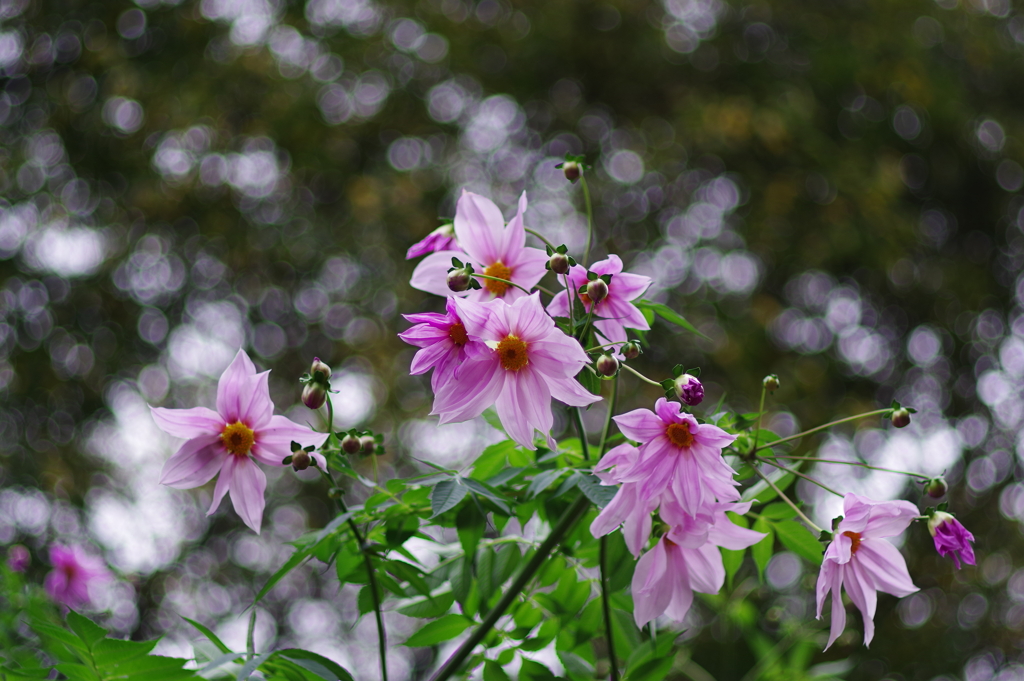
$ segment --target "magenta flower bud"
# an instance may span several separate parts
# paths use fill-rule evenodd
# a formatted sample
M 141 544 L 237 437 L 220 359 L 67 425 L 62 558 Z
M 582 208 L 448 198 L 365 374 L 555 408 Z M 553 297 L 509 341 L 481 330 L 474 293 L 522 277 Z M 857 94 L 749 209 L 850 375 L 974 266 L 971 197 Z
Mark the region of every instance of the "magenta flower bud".
M 578 162 L 572 161 L 567 161 L 560 166 L 566 179 L 574 183 L 582 176 L 582 168 Z
M 621 352 L 625 359 L 630 360 L 637 358 L 641 353 L 641 346 L 635 341 L 626 342 L 622 347 Z
M 360 445 L 360 453 L 364 455 L 370 455 L 374 453 L 376 448 L 377 443 L 372 435 L 364 435 L 359 439 Z
M 769 392 L 773 392 L 779 389 L 780 385 L 779 379 L 777 375 L 772 374 L 767 376 L 763 379 L 763 386 L 765 390 Z
M 311 409 L 316 410 L 323 406 L 326 400 L 326 391 L 324 387 L 318 383 L 311 382 L 303 387 L 301 399 L 304 405 Z
M 903 428 L 910 424 L 911 420 L 910 412 L 904 408 L 893 410 L 891 417 L 892 424 L 897 428 Z
M 935 510 L 928 522 L 928 529 L 933 538 L 935 547 L 940 556 L 952 558 L 957 568 L 961 568 L 961 560 L 970 565 L 976 565 L 974 552 L 970 543 L 974 541 L 973 534 L 966 529 L 955 517 L 948 513 Z
M 467 268 L 456 268 L 449 272 L 447 276 L 447 284 L 449 289 L 454 292 L 462 292 L 469 289 L 473 281 L 470 272 Z
M 360 439 L 350 434 L 345 436 L 340 443 L 341 448 L 346 454 L 353 455 L 359 452 L 362 446 Z
M 690 374 L 684 374 L 675 379 L 674 387 L 677 397 L 684 403 L 690 406 L 695 406 L 700 404 L 704 397 L 704 388 L 698 379 Z
M 293 454 L 291 464 L 294 470 L 299 471 L 304 470 L 308 468 L 312 460 L 308 452 L 300 450 Z
M 619 362 L 615 357 L 609 354 L 602 354 L 596 361 L 595 366 L 597 373 L 602 376 L 610 377 L 615 375 L 619 369 Z
M 930 497 L 938 499 L 945 495 L 947 491 L 947 483 L 941 476 L 932 479 L 927 482 L 925 486 L 925 492 Z
M 9 569 L 14 572 L 23 573 L 28 569 L 31 561 L 31 557 L 27 548 L 19 544 L 17 544 L 10 547 L 7 552 L 7 564 Z
M 597 303 L 603 300 L 607 297 L 609 290 L 607 283 L 601 279 L 594 279 L 596 280 L 589 281 L 586 288 L 586 295 L 593 303 Z
M 315 357 L 312 364 L 309 372 L 314 381 L 319 382 L 327 382 L 330 378 L 332 374 L 331 368 L 317 357 Z M 318 371 L 321 375 L 318 375 Z
M 570 264 L 568 256 L 566 254 L 555 252 L 549 257 L 549 269 L 556 274 L 563 275 L 567 273 L 570 268 Z

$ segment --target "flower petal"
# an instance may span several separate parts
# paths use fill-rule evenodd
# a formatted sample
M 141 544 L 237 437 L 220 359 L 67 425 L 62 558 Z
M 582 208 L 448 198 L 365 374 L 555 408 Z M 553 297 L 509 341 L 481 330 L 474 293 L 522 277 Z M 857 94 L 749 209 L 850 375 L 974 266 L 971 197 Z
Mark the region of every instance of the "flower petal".
M 516 254 L 524 249 L 526 233 L 523 218 L 528 206 L 526 194 L 524 190 L 519 198 L 516 215 L 508 223 L 504 230 L 501 251 L 503 255 L 502 259 L 505 264 L 510 264 Z
M 231 491 L 231 498 L 234 509 L 246 525 L 258 534 L 260 533 L 263 512 L 265 505 L 264 495 L 267 482 L 265 474 L 254 462 L 246 457 L 239 457 L 232 472 Z
M 255 443 L 251 451 L 252 456 L 262 463 L 273 466 L 279 467 L 283 466 L 282 460 L 291 453 L 291 442 L 296 442 L 304 447 L 311 445 L 319 448 L 329 438 L 329 433 L 319 433 L 306 426 L 294 422 L 282 415 L 273 415 L 266 426 L 255 433 Z
M 220 434 L 225 426 L 225 422 L 217 412 L 204 407 L 197 407 L 189 409 L 179 409 L 157 408 L 151 407 L 151 414 L 158 427 L 174 437 L 189 439 L 201 437 L 211 434 Z
M 250 386 L 250 378 L 256 374 L 255 366 L 244 350 L 240 349 L 234 359 L 221 376 L 218 383 L 217 404 L 217 410 L 223 419 L 225 423 L 233 423 L 239 420 L 243 412 L 241 400 Z
M 903 597 L 919 590 L 912 582 L 905 560 L 897 548 L 884 539 L 867 539 L 862 541 L 856 554 L 856 561 L 870 578 L 870 582 L 873 588 L 898 597 Z
M 621 432 L 629 439 L 637 442 L 644 443 L 649 441 L 664 433 L 667 426 L 655 413 L 648 409 L 641 408 L 613 417 Z
M 490 199 L 464 190 L 457 203 L 454 221 L 456 237 L 460 245 L 475 262 L 487 267 L 501 259 L 504 254 L 503 249 L 505 238 L 505 223 L 501 211 Z
M 164 465 L 161 474 L 160 483 L 177 489 L 188 489 L 200 486 L 212 479 L 221 468 L 228 453 L 223 446 L 218 435 L 207 435 L 188 440 Z
M 553 397 L 559 401 L 570 406 L 582 407 L 601 401 L 602 397 L 589 392 L 574 378 L 566 378 L 564 379 L 548 379 L 547 384 Z
M 476 417 L 495 402 L 504 385 L 506 372 L 501 368 L 497 359 L 492 356 L 483 359 L 463 363 L 460 367 L 457 377 L 449 382 L 436 393 L 431 414 L 440 415 L 440 423 L 463 421 Z
M 854 604 L 862 614 L 864 633 L 864 646 L 869 646 L 874 634 L 874 624 L 873 619 L 875 614 L 877 602 L 877 594 L 872 586 L 870 578 L 864 574 L 858 560 L 853 560 L 845 566 L 846 577 L 844 583 L 847 593 Z
M 634 603 L 634 616 L 637 626 L 641 627 L 662 614 L 671 602 L 673 593 L 671 585 L 662 584 L 668 570 L 668 557 L 664 541 L 659 541 L 655 547 L 644 554 L 638 561 L 635 569 L 631 587 Z
M 469 256 L 461 251 L 439 251 L 429 255 L 422 260 L 414 270 L 409 283 L 413 288 L 440 296 L 447 297 L 455 295 L 447 285 L 448 270 L 452 268 L 452 256 L 464 262 L 469 261 Z
M 257 430 L 267 425 L 273 415 L 274 406 L 270 397 L 268 381 L 270 371 L 264 371 L 250 378 L 247 393 L 240 396 L 239 403 L 241 410 L 239 420 L 248 425 L 252 430 Z
M 215 487 L 211 505 L 206 516 L 212 515 L 218 508 L 223 498 L 230 488 L 233 471 L 238 457 L 233 454 L 224 458 Z

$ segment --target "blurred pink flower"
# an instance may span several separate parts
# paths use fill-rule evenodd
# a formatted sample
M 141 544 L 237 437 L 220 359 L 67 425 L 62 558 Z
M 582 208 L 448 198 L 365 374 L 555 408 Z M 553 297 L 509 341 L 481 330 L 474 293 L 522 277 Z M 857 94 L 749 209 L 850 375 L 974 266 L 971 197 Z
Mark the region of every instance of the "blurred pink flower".
M 529 290 L 545 275 L 548 257 L 544 251 L 525 246 L 525 230 L 522 217 L 527 208 L 525 191 L 520 197 L 517 214 L 506 226 L 501 212 L 493 202 L 482 196 L 464 190 L 458 202 L 454 222 L 455 233 L 461 250 L 437 251 L 427 256 L 414 270 L 410 283 L 414 288 L 446 297 L 454 295 L 447 285 L 447 274 L 452 265 L 452 256 L 473 265 L 477 274 L 484 274 L 513 282 Z M 510 303 L 527 295 L 514 286 L 491 280 L 479 279 L 482 289 L 466 292 L 465 296 L 472 300 L 483 301 L 501 298 Z
M 31 562 L 31 556 L 29 550 L 24 546 L 20 544 L 16 544 L 9 547 L 7 551 L 7 564 L 9 569 L 14 572 L 25 572 L 28 568 Z
M 971 544 L 974 540 L 974 536 L 951 514 L 940 511 L 935 511 L 929 520 L 928 527 L 933 539 L 935 547 L 939 554 L 944 557 L 948 556 L 952 558 L 957 569 L 961 568 L 960 558 L 965 564 L 976 565 L 975 555 Z
M 410 247 L 407 252 L 406 259 L 412 259 L 430 253 L 438 251 L 458 250 L 458 244 L 455 238 L 454 226 L 450 222 L 436 229 L 426 236 L 424 239 Z
M 410 370 L 411 375 L 420 375 L 434 368 L 430 386 L 435 393 L 451 379 L 460 365 L 471 355 L 491 352 L 484 344 L 469 337 L 462 321 L 459 317 L 453 298 L 447 298 L 445 314 L 431 313 L 404 315 L 405 319 L 417 325 L 397 335 L 404 341 L 421 349 L 414 356 Z
M 661 398 L 656 403 L 654 412 L 646 409 L 639 409 L 613 417 L 625 437 L 640 443 L 639 454 L 631 464 L 614 474 L 621 483 L 641 483 L 636 493 L 641 500 L 652 500 L 666 491 L 689 513 L 697 513 L 704 504 L 714 501 L 731 501 L 740 498 L 734 488 L 737 484 L 733 478 L 735 471 L 722 459 L 722 448 L 734 441 L 737 437 L 711 424 L 699 424 L 693 416 L 683 411 L 680 403 Z
M 873 638 L 874 628 L 873 620 L 879 591 L 902 597 L 919 590 L 912 582 L 904 559 L 897 548 L 884 538 L 900 535 L 919 514 L 917 507 L 906 501 L 874 501 L 849 492 L 844 499 L 844 517 L 834 532 L 834 538 L 826 551 L 817 583 L 817 618 L 821 619 L 824 600 L 831 589 L 832 595 L 832 619 L 830 635 L 826 649 L 833 644 L 845 627 L 846 617 L 840 590 L 845 588 L 853 603 L 861 612 L 864 623 L 864 643 L 867 647 Z
M 611 281 L 608 286 L 608 295 L 596 304 L 593 315 L 602 319 L 594 321 L 594 326 L 610 342 L 623 342 L 627 340 L 626 328 L 648 330 L 650 326 L 640 310 L 630 302 L 640 297 L 653 282 L 649 277 L 622 272 L 623 263 L 617 255 L 611 254 L 607 259 L 592 264 L 588 270 L 598 275 L 612 274 Z M 569 317 L 569 291 L 562 290 L 553 297 L 547 309 L 552 316 Z M 573 298 L 580 287 L 587 285 L 587 267 L 576 265 L 570 269 L 568 276 Z M 580 295 L 585 309 L 589 312 L 593 304 L 585 294 Z M 564 278 L 559 277 L 558 281 L 564 284 Z
M 151 408 L 154 420 L 161 429 L 173 436 L 189 440 L 164 464 L 160 482 L 171 487 L 185 489 L 201 486 L 219 474 L 208 516 L 217 509 L 225 494 L 230 491 L 233 507 L 246 525 L 259 534 L 265 502 L 266 477 L 254 461 L 281 468 L 283 459 L 291 454 L 290 442 L 320 447 L 328 437 L 273 413 L 274 407 L 269 394 L 268 371 L 259 373 L 245 352 L 240 350 L 219 379 L 217 397 L 217 412 L 203 407 L 187 409 Z M 321 453 L 311 453 L 320 466 L 325 467 L 326 463 Z
M 550 440 L 553 417 L 551 410 L 551 397 L 571 406 L 586 406 L 602 399 L 586 390 L 573 378 L 589 360 L 579 343 L 559 330 L 540 304 L 538 293 L 506 304 L 502 299 L 483 304 L 456 298 L 456 309 L 469 337 L 482 340 L 488 350 L 465 361 L 451 380 L 441 387 L 436 395 L 432 413 L 439 414 L 441 423 L 464 421 L 477 416 L 490 406 L 495 404 L 498 416 L 508 435 L 521 445 L 533 449 L 534 430 L 538 430 Z
M 55 544 L 50 547 L 49 556 L 53 569 L 45 578 L 44 587 L 50 598 L 56 602 L 72 608 L 77 608 L 93 605 L 96 587 L 113 579 L 111 574 L 101 559 L 88 554 L 78 546 L 67 546 Z

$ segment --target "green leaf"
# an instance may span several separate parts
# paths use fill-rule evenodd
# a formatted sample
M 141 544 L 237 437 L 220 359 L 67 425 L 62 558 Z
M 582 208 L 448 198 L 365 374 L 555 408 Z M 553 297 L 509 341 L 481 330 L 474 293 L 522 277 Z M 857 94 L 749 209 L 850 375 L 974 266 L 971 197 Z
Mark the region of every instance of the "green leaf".
M 476 504 L 470 503 L 463 506 L 458 512 L 456 518 L 456 529 L 460 542 L 467 557 L 473 556 L 480 541 L 484 535 L 486 527 L 485 517 L 481 513 Z
M 527 498 L 534 498 L 553 484 L 566 470 L 557 468 L 542 471 L 532 480 L 527 490 Z
M 765 517 L 759 517 L 755 522 L 752 529 L 757 532 L 761 532 L 767 535 L 756 544 L 751 547 L 751 553 L 758 571 L 758 575 L 759 581 L 763 583 L 763 579 L 764 571 L 773 554 L 774 542 L 772 529 L 772 525 Z
M 506 673 L 500 664 L 493 660 L 486 660 L 484 665 L 483 676 L 484 681 L 511 681 L 511 679 Z
M 522 557 L 518 549 L 514 544 L 495 547 L 484 547 L 480 552 L 478 560 L 478 585 L 480 590 L 481 604 L 486 607 L 487 602 L 493 594 L 499 592 L 501 587 L 511 576 Z
M 788 520 L 796 517 L 796 511 L 789 504 L 779 502 L 767 506 L 759 511 L 760 516 L 773 520 Z
M 670 323 L 677 325 L 705 339 L 710 340 L 709 338 L 700 332 L 689 322 L 683 317 L 666 305 L 643 299 L 633 302 L 642 309 L 648 309 Z
M 66 621 L 69 628 L 81 638 L 90 651 L 96 643 L 106 637 L 107 631 L 73 610 L 69 610 Z
M 776 534 L 783 545 L 789 550 L 815 565 L 822 565 L 824 548 L 815 535 L 800 523 L 793 521 L 784 521 L 773 524 Z
M 435 595 L 431 598 L 426 598 L 399 608 L 398 612 L 408 617 L 425 618 L 435 618 L 446 614 L 454 602 L 454 597 L 453 592 L 449 591 L 441 594 Z
M 498 473 L 507 465 L 509 452 L 516 449 L 518 444 L 511 440 L 504 440 L 485 448 L 474 464 L 470 477 L 479 480 L 487 480 Z
M 591 474 L 581 472 L 578 482 L 578 486 L 585 496 L 599 508 L 604 508 L 614 497 L 618 490 L 617 486 L 608 486 L 602 485 L 600 479 Z
M 776 492 L 764 480 L 760 480 L 742 493 L 742 501 L 749 501 L 756 500 L 762 503 L 766 503 L 774 499 L 778 496 Z M 769 479 L 781 490 L 785 491 L 788 487 L 797 478 L 789 473 L 785 473 L 781 475 L 768 474 Z
M 460 634 L 473 624 L 473 620 L 462 615 L 450 614 L 428 623 L 407 639 L 403 645 L 410 647 L 423 647 L 432 646 L 452 639 Z
M 596 395 L 599 395 L 601 391 L 601 380 L 595 373 L 585 366 L 577 375 L 576 378 L 583 387 L 589 392 Z
M 54 666 L 58 671 L 66 676 L 71 681 L 103 681 L 91 668 L 85 665 L 74 663 L 61 663 Z
M 282 649 L 273 654 L 292 660 L 301 667 L 316 674 L 327 681 L 354 681 L 353 677 L 346 669 L 330 659 L 309 651 L 298 649 Z
M 733 550 L 723 548 L 721 551 L 729 589 L 731 592 L 732 586 L 732 580 L 735 574 L 741 567 L 745 549 Z M 749 522 L 745 517 L 732 512 L 728 512 L 727 516 L 733 523 L 743 528 L 749 528 Z
M 436 517 L 449 510 L 455 507 L 469 492 L 468 488 L 454 480 L 445 480 L 438 483 L 434 488 L 431 498 L 432 518 Z
M 492 407 L 483 412 L 483 417 L 486 422 L 501 433 L 507 435 L 501 422 L 494 408 Z
M 292 570 L 308 558 L 310 554 L 310 550 L 297 550 L 288 560 L 285 564 L 274 573 L 256 596 L 254 601 L 254 605 L 260 601 L 276 584 Z

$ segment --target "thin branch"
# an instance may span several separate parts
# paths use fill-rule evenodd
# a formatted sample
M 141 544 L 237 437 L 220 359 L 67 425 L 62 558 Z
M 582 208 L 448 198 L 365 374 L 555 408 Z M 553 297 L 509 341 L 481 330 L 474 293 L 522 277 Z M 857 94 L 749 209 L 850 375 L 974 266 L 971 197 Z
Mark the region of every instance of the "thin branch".
M 584 253 L 583 262 L 584 266 L 589 266 L 589 257 L 593 236 L 593 211 L 591 197 L 587 181 L 585 175 L 581 172 L 580 179 L 585 199 L 588 227 L 587 238 Z
M 661 388 L 661 384 L 648 378 L 628 365 L 623 363 L 619 366 L 624 369 L 625 369 L 639 378 L 645 382 L 651 385 Z
M 778 496 L 794 510 L 797 514 L 810 528 L 818 533 L 822 532 L 822 528 L 818 526 L 805 515 L 802 511 L 784 492 L 759 469 L 755 466 L 751 465 L 752 470 L 764 480 L 769 487 L 775 491 Z
M 857 415 L 848 417 L 824 424 L 810 429 L 763 445 L 759 448 L 752 451 L 752 453 L 769 448 L 791 441 L 799 439 L 819 431 L 838 425 L 868 417 L 882 414 L 891 410 L 887 408 L 864 413 Z
M 769 464 L 786 472 L 802 478 L 843 499 L 844 495 L 831 488 L 814 478 L 797 470 L 791 469 L 781 465 L 767 458 L 760 457 L 756 457 L 758 461 Z
M 524 227 L 525 231 L 541 240 L 545 245 L 550 247 L 554 250 L 556 248 L 552 242 L 551 242 L 540 233 L 532 229 Z
M 823 459 L 814 457 L 804 456 L 774 455 L 773 458 L 782 459 L 808 461 L 831 464 L 856 466 L 878 471 L 904 475 L 930 480 L 933 476 L 913 472 L 874 466 L 868 464 L 863 462 Z

